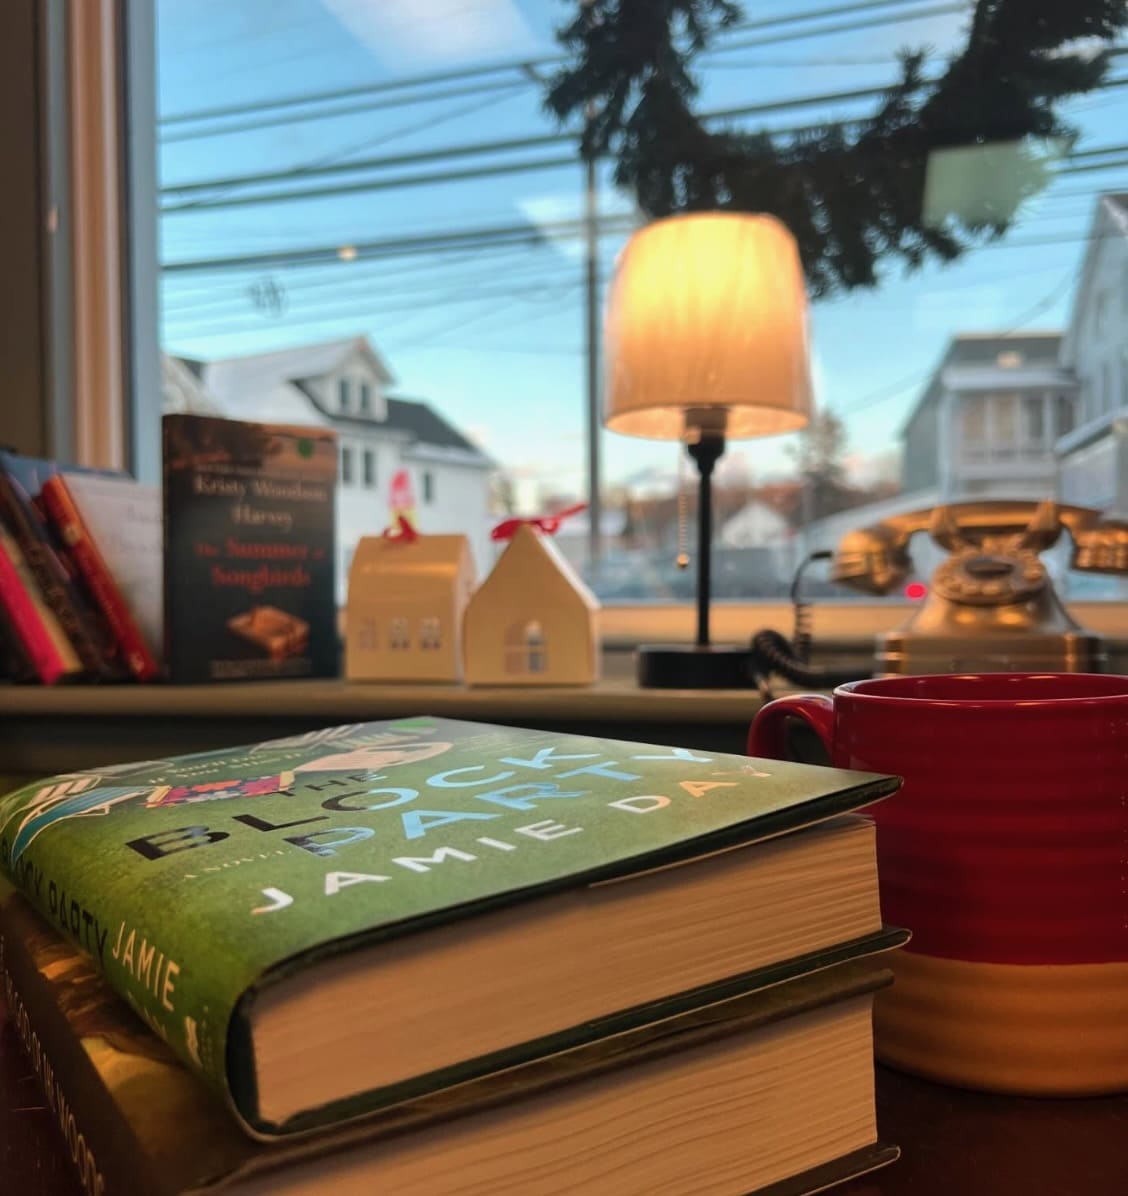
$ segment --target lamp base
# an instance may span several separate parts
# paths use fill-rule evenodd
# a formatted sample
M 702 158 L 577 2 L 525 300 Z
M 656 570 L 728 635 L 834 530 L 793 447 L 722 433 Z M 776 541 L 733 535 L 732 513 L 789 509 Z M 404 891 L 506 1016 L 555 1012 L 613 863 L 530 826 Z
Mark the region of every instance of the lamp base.
M 637 657 L 637 678 L 639 686 L 650 688 L 712 689 L 724 688 L 739 689 L 753 688 L 755 684 L 752 675 L 753 652 L 748 647 L 721 644 L 717 645 L 647 645 L 639 647 Z

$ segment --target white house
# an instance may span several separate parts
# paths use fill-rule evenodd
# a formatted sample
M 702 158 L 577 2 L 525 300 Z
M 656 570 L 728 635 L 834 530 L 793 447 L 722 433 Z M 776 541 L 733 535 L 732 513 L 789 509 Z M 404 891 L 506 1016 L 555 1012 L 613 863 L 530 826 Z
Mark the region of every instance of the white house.
M 943 503 L 990 498 L 1040 499 L 1054 496 L 1056 485 L 1055 441 L 1073 427 L 1076 381 L 1058 362 L 1061 334 L 1050 332 L 1013 335 L 960 334 L 953 338 L 904 425 L 903 492 L 931 492 Z
M 490 548 L 489 477 L 495 463 L 426 402 L 388 395 L 393 375 L 365 337 L 356 337 L 248 356 L 201 362 L 176 361 L 182 372 L 173 371 L 183 387 L 187 371 L 224 417 L 332 427 L 337 433 L 340 451 L 338 489 L 338 590 L 343 599 L 353 552 L 360 536 L 380 533 L 392 520 L 391 486 L 406 475 L 413 495 L 416 526 L 424 533 L 466 533 L 480 573 L 485 572 L 494 558 Z
M 1062 347 L 1062 365 L 1074 372 L 1079 384 L 1079 417 L 1074 428 L 1058 440 L 1057 449 L 1060 465 L 1060 496 L 1063 501 L 1097 508 L 1123 517 L 1128 514 L 1128 194 L 1105 194 L 1098 200 L 1071 314 Z

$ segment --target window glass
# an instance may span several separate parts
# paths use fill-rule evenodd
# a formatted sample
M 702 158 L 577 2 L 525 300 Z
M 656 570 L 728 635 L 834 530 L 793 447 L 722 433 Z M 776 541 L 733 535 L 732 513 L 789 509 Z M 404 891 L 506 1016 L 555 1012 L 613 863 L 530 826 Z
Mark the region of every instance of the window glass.
M 497 521 L 593 505 L 562 520 L 557 544 L 604 601 L 691 602 L 694 592 L 696 473 L 682 441 L 604 430 L 598 408 L 609 347 L 602 329 L 612 278 L 629 239 L 658 215 L 715 207 L 771 211 L 797 238 L 806 284 L 814 418 L 806 430 L 762 437 L 729 434 L 713 479 L 716 599 L 785 598 L 797 566 L 812 549 L 834 547 L 849 529 L 944 499 L 1045 497 L 1064 475 L 1055 442 L 1074 422 L 1117 406 L 1128 294 L 1128 155 L 1124 143 L 1127 18 L 1089 0 L 1047 8 L 1039 23 L 1019 20 L 1019 5 L 957 4 L 745 0 L 721 23 L 721 5 L 701 0 L 702 48 L 675 22 L 663 64 L 683 67 L 695 86 L 667 106 L 638 107 L 648 90 L 623 74 L 625 45 L 642 61 L 666 28 L 661 14 L 688 7 L 565 0 L 156 0 L 162 353 L 179 363 L 177 404 L 243 418 L 328 424 L 351 436 L 365 414 L 385 465 L 342 446 L 339 484 L 373 487 L 372 501 L 342 503 L 337 527 L 344 548 L 412 510 L 424 531 L 466 531 L 481 569 L 496 556 L 489 532 Z M 744 310 L 740 273 L 701 327 L 686 293 L 666 273 L 652 353 L 670 362 L 668 402 L 679 403 L 677 376 L 704 376 L 730 338 L 724 315 Z M 1045 56 L 1092 55 L 1113 46 L 1101 80 L 1061 96 L 1040 95 Z M 763 343 L 748 360 L 728 401 L 756 402 L 769 385 Z M 1009 55 L 1006 73 L 968 69 L 977 29 Z M 602 44 L 608 85 L 588 97 L 584 52 Z M 906 70 L 904 52 L 925 48 L 907 88 L 888 98 Z M 1128 510 L 1128 478 L 1117 478 L 1109 509 Z M 814 591 L 849 599 L 856 591 L 832 587 L 812 568 Z M 579 153 L 588 118 L 593 155 Z

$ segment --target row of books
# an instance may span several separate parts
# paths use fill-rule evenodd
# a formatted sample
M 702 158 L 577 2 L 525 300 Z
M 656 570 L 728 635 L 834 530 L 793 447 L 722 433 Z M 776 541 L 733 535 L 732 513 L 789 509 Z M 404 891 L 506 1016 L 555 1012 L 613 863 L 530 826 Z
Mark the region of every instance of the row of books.
M 164 676 L 178 682 L 337 675 L 339 654 L 334 587 L 336 442 L 331 430 L 254 423 L 190 415 L 168 415 L 163 418 L 163 486 L 143 485 L 122 474 L 63 468 L 49 461 L 0 452 L 0 646 L 5 671 L 12 679 L 50 684 L 69 680 L 148 681 Z
M 66 774 L 0 798 L 0 971 L 11 1018 L 76 1174 L 87 1193 L 175 1196 L 221 1189 L 256 1196 L 357 1196 L 392 1191 L 421 1196 L 797 1196 L 894 1160 L 875 1123 L 871 1004 L 889 977 L 880 956 L 908 936 L 881 923 L 872 822 L 854 811 L 896 789 L 895 778 L 667 747 L 417 717 L 333 728 L 235 750 Z
M 4 451 L 0 453 L 0 636 L 6 673 L 13 679 L 51 684 L 67 680 L 148 681 L 160 676 L 162 635 L 161 492 L 118 473 L 61 469 L 53 462 Z

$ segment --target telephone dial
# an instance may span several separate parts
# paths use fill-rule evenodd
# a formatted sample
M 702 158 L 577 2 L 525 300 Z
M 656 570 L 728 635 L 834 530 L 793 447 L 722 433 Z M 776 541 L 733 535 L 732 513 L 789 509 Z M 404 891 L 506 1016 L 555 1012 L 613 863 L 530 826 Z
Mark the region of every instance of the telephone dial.
M 911 573 L 910 541 L 924 531 L 948 555 L 935 570 L 926 597 L 901 626 L 878 637 L 875 656 L 877 674 L 983 671 L 1102 671 L 1107 660 L 1102 638 L 1076 624 L 1060 602 L 1042 555 L 1068 533 L 1072 541 L 1071 567 L 1081 572 L 1128 575 L 1128 524 L 1087 508 L 1054 503 L 983 500 L 916 510 L 847 534 L 831 555 L 831 580 L 879 597 L 899 590 Z M 761 680 L 772 670 L 803 684 L 835 684 L 847 678 L 811 668 L 779 633 L 761 632 L 752 640 Z

